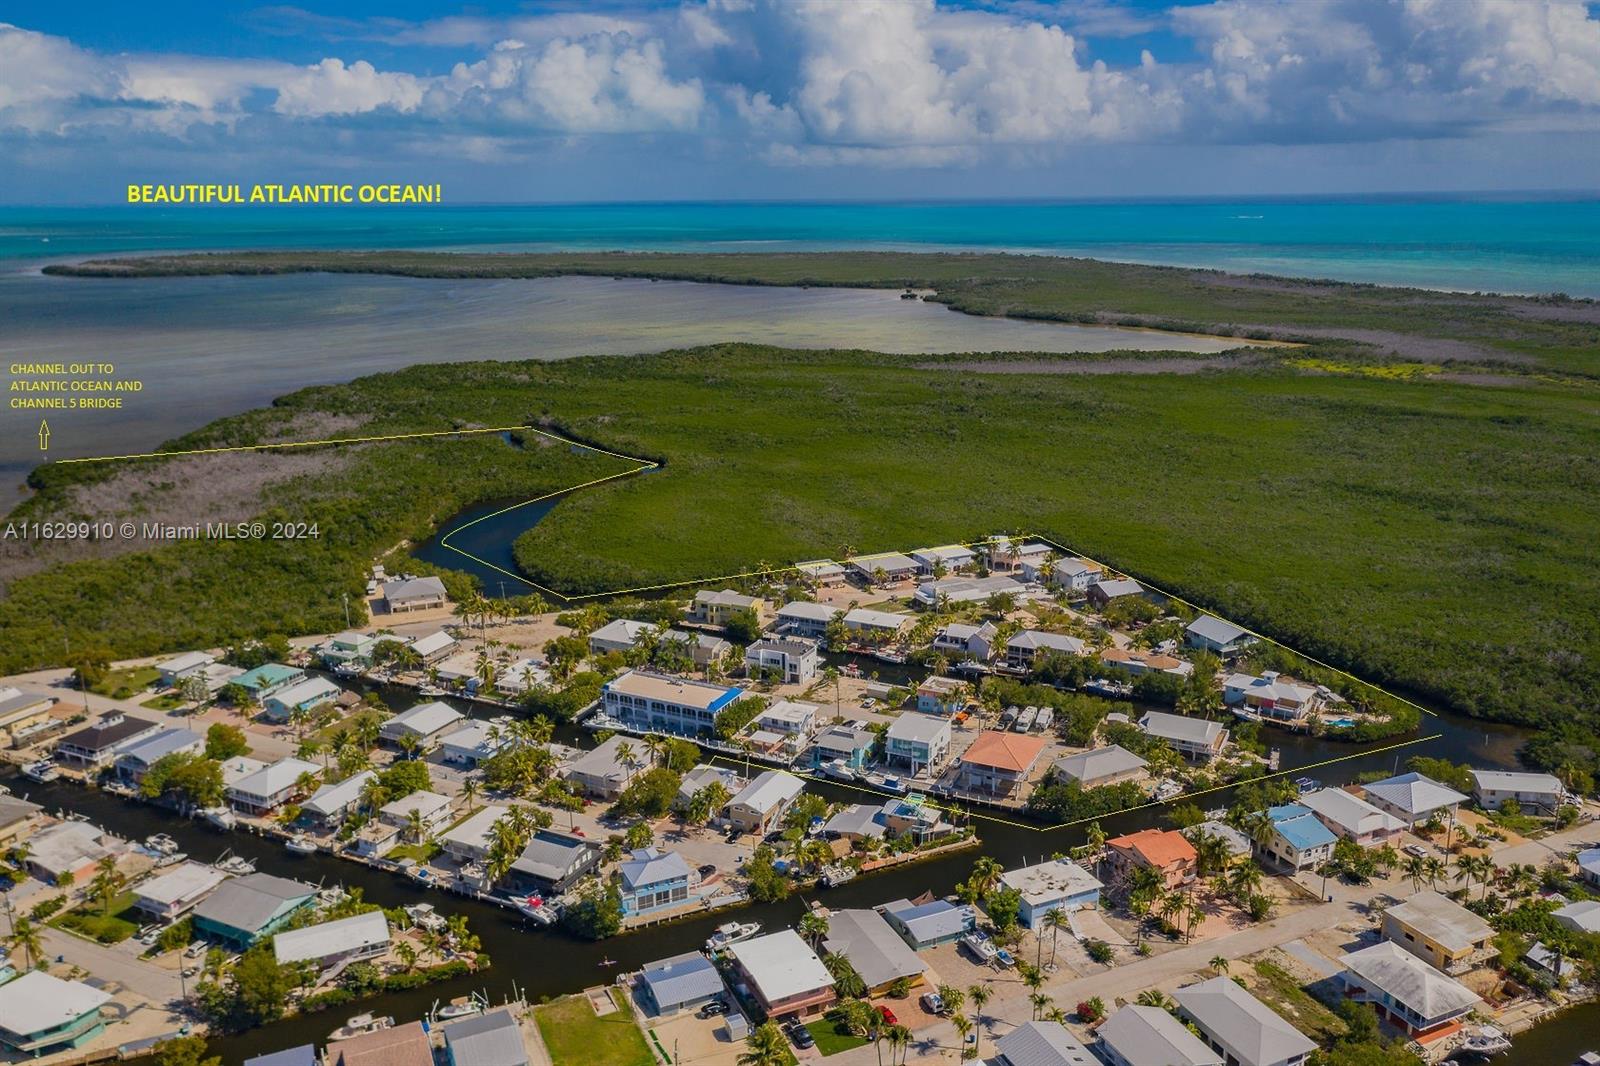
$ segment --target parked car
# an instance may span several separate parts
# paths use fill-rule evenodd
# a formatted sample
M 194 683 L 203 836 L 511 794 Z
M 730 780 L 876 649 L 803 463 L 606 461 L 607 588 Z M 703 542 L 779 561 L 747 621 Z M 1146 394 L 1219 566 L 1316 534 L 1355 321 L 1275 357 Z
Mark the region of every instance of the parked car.
M 943 1015 L 947 1009 L 941 995 L 937 992 L 926 992 L 919 998 L 922 1006 L 927 1013 L 937 1015 Z
M 1426 848 L 1419 844 L 1411 844 L 1406 846 L 1402 849 L 1405 854 L 1415 857 L 1422 858 L 1427 856 L 1428 852 Z
M 727 1004 L 719 999 L 714 999 L 703 1005 L 697 1013 L 700 1018 L 709 1018 L 726 1015 L 729 1009 Z
M 809 1030 L 803 1025 L 797 1022 L 790 1026 L 787 1032 L 790 1039 L 794 1046 L 802 1050 L 809 1049 L 815 1046 L 815 1039 Z
M 893 1011 L 886 1005 L 880 1004 L 877 1009 L 884 1023 L 891 1026 L 899 1024 L 897 1018 Z

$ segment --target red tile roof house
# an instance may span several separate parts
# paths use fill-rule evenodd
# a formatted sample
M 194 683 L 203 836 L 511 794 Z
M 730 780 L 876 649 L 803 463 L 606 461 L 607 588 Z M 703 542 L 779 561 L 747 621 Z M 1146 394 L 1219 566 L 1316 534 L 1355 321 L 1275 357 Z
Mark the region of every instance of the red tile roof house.
M 1161 871 L 1168 889 L 1192 880 L 1196 874 L 1197 853 L 1189 840 L 1176 830 L 1160 830 L 1153 828 L 1106 840 L 1106 860 L 1109 884 L 1124 883 L 1134 867 L 1149 867 Z
M 1006 798 L 1022 791 L 1031 778 L 1048 743 L 1044 738 L 997 731 L 985 731 L 957 761 L 956 788 L 961 791 Z

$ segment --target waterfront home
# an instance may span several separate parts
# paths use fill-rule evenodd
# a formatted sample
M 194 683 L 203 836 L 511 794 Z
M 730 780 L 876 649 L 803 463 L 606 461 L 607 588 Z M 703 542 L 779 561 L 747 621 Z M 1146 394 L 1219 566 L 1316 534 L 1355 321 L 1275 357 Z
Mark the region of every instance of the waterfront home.
M 956 760 L 957 772 L 954 788 L 969 793 L 978 793 L 997 798 L 1018 797 L 1028 784 L 1049 744 L 1046 738 L 992 730 L 982 732 L 970 747 Z
M 844 561 L 850 574 L 867 587 L 882 586 L 886 587 L 914 579 L 922 568 L 916 560 L 898 552 L 886 552 L 849 558 Z
M 683 905 L 693 898 L 692 887 L 699 879 L 681 854 L 652 847 L 634 849 L 618 868 L 623 915 L 630 917 L 644 915 L 666 908 Z
M 1556 951 L 1539 941 L 1534 941 L 1522 955 L 1522 960 L 1549 979 L 1558 982 L 1563 982 L 1568 978 L 1576 975 L 1577 965 L 1573 960 Z
M 696 593 L 687 616 L 691 621 L 712 626 L 725 626 L 734 615 L 746 611 L 753 613 L 759 623 L 767 611 L 766 600 L 742 594 L 731 588 L 718 591 L 703 590 Z
M 1226 705 L 1243 708 L 1263 718 L 1284 722 L 1295 722 L 1303 719 L 1320 705 L 1321 700 L 1315 688 L 1285 678 L 1275 671 L 1265 671 L 1261 676 L 1239 673 L 1229 674 L 1223 681 L 1223 700 Z
M 428 750 L 449 731 L 463 721 L 465 716 L 443 702 L 435 701 L 416 705 L 382 723 L 379 732 L 380 739 L 392 746 L 399 747 L 410 740 L 416 742 L 418 751 Z
M 955 826 L 943 820 L 939 808 L 929 803 L 925 796 L 914 793 L 908 796 L 891 798 L 881 805 L 880 814 L 888 836 L 895 839 L 906 837 L 920 845 L 951 835 L 955 830 Z
M 810 751 L 810 765 L 815 768 L 836 760 L 852 771 L 861 771 L 867 764 L 877 740 L 877 733 L 849 724 L 834 724 L 825 729 L 812 739 Z
M 304 670 L 278 663 L 267 663 L 244 672 L 231 682 L 244 690 L 253 701 L 260 702 L 275 692 L 305 679 L 308 675 Z
M 1057 859 L 1006 871 L 1001 876 L 1001 882 L 1019 893 L 1021 898 L 1019 919 L 1025 928 L 1040 929 L 1046 915 L 1052 911 L 1070 912 L 1098 905 L 1103 885 L 1095 876 L 1071 860 Z
M 1062 558 L 1054 562 L 1047 576 L 1042 564 L 1036 567 L 1030 564 L 1023 567 L 1024 576 L 1030 580 L 1047 581 L 1074 599 L 1081 598 L 1102 573 L 1101 567 L 1078 558 Z
M 626 652 L 635 648 L 648 636 L 658 634 L 661 627 L 647 622 L 619 618 L 611 621 L 590 633 L 588 638 L 590 654 L 601 655 L 612 652 Z
M 1427 1043 L 1459 1030 L 1462 1018 L 1481 1003 L 1477 994 L 1394 943 L 1383 941 L 1369 947 L 1340 956 L 1344 967 L 1337 978 L 1347 997 L 1373 1004 L 1381 1019 L 1387 1020 L 1421 1043 Z
M 341 965 L 380 957 L 387 953 L 391 935 L 387 918 L 382 910 L 374 910 L 349 917 L 277 933 L 273 938 L 273 947 L 276 959 L 280 964 L 311 963 L 320 971 Z
M 1144 589 L 1137 581 L 1127 578 L 1099 580 L 1090 585 L 1086 592 L 1086 598 L 1091 605 L 1097 608 L 1103 608 L 1115 600 L 1126 597 L 1136 597 L 1144 595 Z
M 1590 900 L 1581 900 L 1565 904 L 1552 913 L 1552 917 L 1563 927 L 1579 933 L 1593 933 L 1600 932 L 1600 901 Z
M 1411 772 L 1363 785 L 1366 797 L 1371 803 L 1401 819 L 1410 828 L 1436 817 L 1452 819 L 1459 804 L 1468 798 L 1463 794 L 1419 773 Z
M 562 769 L 562 778 L 581 794 L 605 800 L 615 800 L 646 766 L 641 742 L 619 734 L 608 738 L 595 748 L 583 753 Z
M 935 635 L 930 646 L 934 652 L 949 659 L 985 663 L 994 657 L 996 650 L 994 643 L 999 631 L 994 623 L 987 621 L 980 625 L 956 622 L 945 625 Z
M 644 965 L 637 983 L 647 1014 L 660 1017 L 697 1009 L 715 1000 L 722 1000 L 727 991 L 719 971 L 714 962 L 701 952 L 696 951 L 674 956 Z
M 988 550 L 990 565 L 993 570 L 1020 570 L 1029 565 L 1036 567 L 1041 567 L 1054 551 L 1050 546 L 1036 541 L 1018 542 L 1004 536 L 998 536 L 990 540 Z
M 194 907 L 206 896 L 228 878 L 228 874 L 212 866 L 192 861 L 186 861 L 143 882 L 133 889 L 133 907 L 158 922 L 170 923 Z
M 976 912 L 973 907 L 940 899 L 917 904 L 903 898 L 886 904 L 879 908 L 885 919 L 909 946 L 918 951 L 957 941 L 976 927 Z
M 326 1051 L 327 1066 L 434 1066 L 435 1062 L 430 1037 L 419 1021 L 412 1021 L 387 1028 L 382 1028 L 329 1044 Z
M 0 794 L 0 848 L 9 848 L 18 840 L 33 833 L 42 817 L 43 809 L 41 805 L 9 795 Z
M 538 660 L 524 657 L 501 668 L 494 676 L 493 685 L 494 692 L 504 698 L 511 699 L 519 698 L 550 682 L 551 674 Z
M 1052 772 L 1056 781 L 1077 784 L 1086 789 L 1110 785 L 1143 777 L 1147 765 L 1145 760 L 1120 746 L 1114 744 L 1063 757 L 1052 764 Z
M 1406 825 L 1402 820 L 1342 788 L 1323 788 L 1302 795 L 1297 802 L 1312 811 L 1325 826 L 1339 836 L 1365 847 L 1380 843 L 1403 831 Z
M 737 688 L 638 670 L 627 670 L 602 685 L 600 700 L 605 713 L 611 718 L 637 730 L 693 737 L 714 731 L 719 715 L 745 694 Z
M 316 649 L 328 665 L 351 664 L 363 665 L 370 664 L 375 649 L 380 640 L 398 640 L 391 635 L 380 636 L 354 631 L 347 631 L 335 635 Z
M 296 914 L 314 905 L 317 892 L 316 886 L 263 873 L 253 873 L 224 882 L 196 906 L 193 913 L 194 932 L 198 937 L 219 941 L 234 950 L 243 951 L 287 926 Z
M 116 775 L 129 783 L 138 784 L 153 765 L 161 759 L 174 754 L 198 754 L 204 750 L 205 740 L 203 735 L 184 728 L 161 729 L 144 739 L 123 746 L 115 758 Z
M 1258 639 L 1241 627 L 1233 623 L 1204 613 L 1188 625 L 1185 630 L 1185 642 L 1189 647 L 1210 652 L 1225 660 L 1235 657 Z
M 884 761 L 891 766 L 906 766 L 914 776 L 925 769 L 937 774 L 949 755 L 952 735 L 951 719 L 917 713 L 902 713 L 890 724 L 884 736 Z
M 1224 1059 L 1203 1042 L 1164 1008 L 1129 1004 L 1113 1012 L 1096 1031 L 1101 1056 L 1112 1066 L 1223 1066 Z
M 108 766 L 123 748 L 154 735 L 163 728 L 159 723 L 136 717 L 127 716 L 119 712 L 113 712 L 103 716 L 93 723 L 61 737 L 55 748 L 55 756 L 64 762 L 88 769 Z
M 401 831 L 400 827 L 380 819 L 374 818 L 363 824 L 351 840 L 349 845 L 354 854 L 361 857 L 376 857 L 400 843 Z
M 460 686 L 475 691 L 481 680 L 477 677 L 478 664 L 477 656 L 469 651 L 461 651 L 440 660 L 432 667 L 430 674 L 438 683 L 448 686 Z
M 707 764 L 699 764 L 683 775 L 672 804 L 672 810 L 680 812 L 687 811 L 697 793 L 715 782 L 722 786 L 730 797 L 736 794 L 747 784 L 735 769 Z M 714 816 L 719 812 L 711 811 Z
M 415 654 L 424 666 L 430 666 L 442 661 L 455 651 L 458 646 L 457 639 L 442 629 L 413 639 L 409 645 L 410 650 Z
M 767 770 L 758 775 L 742 790 L 730 800 L 722 813 L 731 826 L 740 831 L 759 835 L 764 834 L 779 821 L 803 790 L 804 782 L 794 775 L 778 770 Z
M 1192 881 L 1196 874 L 1197 853 L 1189 840 L 1180 831 L 1150 828 L 1108 839 L 1105 844 L 1105 861 L 1110 883 L 1120 885 L 1124 882 L 1135 867 L 1149 867 L 1161 873 L 1165 888 L 1171 889 Z
M 447 1066 L 529 1066 L 530 1060 L 521 1027 L 512 1008 L 508 1006 L 477 1015 L 448 1022 L 438 1028 L 443 1033 Z
M 385 804 L 380 808 L 378 815 L 381 822 L 396 827 L 416 842 L 421 842 L 450 821 L 452 813 L 452 801 L 450 797 L 429 791 L 419 790 Z
M 769 637 L 752 642 L 745 651 L 744 661 L 747 674 L 752 678 L 770 674 L 789 684 L 806 684 L 816 677 L 822 665 L 820 648 L 817 641 L 800 637 Z
M 224 789 L 231 788 L 268 765 L 265 761 L 242 755 L 222 761 L 220 765 Z
M 74 882 L 83 882 L 101 858 L 121 853 L 123 842 L 86 822 L 69 820 L 48 826 L 28 839 L 27 867 L 35 877 L 52 884 L 59 884 L 63 877 L 70 874 Z
M 1271 807 L 1267 813 L 1272 825 L 1272 834 L 1268 842 L 1257 844 L 1257 854 L 1293 873 L 1315 868 L 1331 859 L 1338 837 L 1308 808 L 1295 803 Z
M 1011 577 L 1003 575 L 993 575 L 985 577 L 957 576 L 920 583 L 915 592 L 914 599 L 918 605 L 927 608 L 936 608 L 946 604 L 981 603 L 996 595 L 1016 597 L 1027 591 L 1027 586 Z
M 798 573 L 804 582 L 814 588 L 835 587 L 845 584 L 847 575 L 846 568 L 840 563 L 830 560 L 811 560 L 795 564 L 793 570 Z
M 442 608 L 447 604 L 447 594 L 443 581 L 435 576 L 403 578 L 383 583 L 381 587 L 381 596 L 388 612 L 392 614 Z
M 180 654 L 161 661 L 156 664 L 159 680 L 162 685 L 171 687 L 192 676 L 201 676 L 207 667 L 217 662 L 216 656 L 198 650 Z
M 733 961 L 736 976 L 747 986 L 764 1014 L 781 1022 L 789 1018 L 819 1015 L 835 1002 L 834 978 L 818 957 L 792 929 L 785 929 L 728 946 L 724 951 Z
M 924 576 L 934 576 L 941 568 L 945 571 L 952 572 L 973 566 L 976 561 L 976 554 L 971 548 L 957 544 L 952 544 L 915 550 L 910 553 L 910 557 L 919 563 L 918 573 Z
M 1230 867 L 1251 859 L 1256 846 L 1249 836 L 1220 818 L 1202 822 L 1183 831 L 1190 842 L 1195 842 L 1202 837 L 1210 837 L 1221 841 L 1226 850 L 1225 864 Z
M 33 738 L 55 726 L 55 720 L 51 712 L 58 701 L 53 697 L 25 693 L 14 687 L 0 688 L 0 736 L 3 740 L 3 746 L 10 748 L 24 746 Z
M 58 1050 L 79 1048 L 96 1038 L 105 1030 L 100 1009 L 112 1001 L 111 995 L 99 988 L 74 980 L 64 980 L 40 970 L 32 970 L 0 986 L 0 1044 L 20 1055 L 35 1057 Z
M 662 635 L 663 645 L 677 647 L 683 651 L 695 667 L 703 669 L 711 663 L 723 661 L 735 647 L 731 642 L 717 635 L 699 630 L 689 631 L 673 628 L 665 631 Z
M 1318 1045 L 1228 976 L 1220 976 L 1175 990 L 1173 994 L 1179 1018 L 1194 1025 L 1207 1043 L 1230 1063 L 1239 1066 L 1302 1066 Z
M 840 809 L 831 816 L 823 826 L 823 834 L 831 838 L 855 841 L 866 839 L 884 839 L 888 833 L 881 806 L 876 804 L 851 804 Z
M 1193 672 L 1193 664 L 1176 656 L 1144 649 L 1107 647 L 1100 652 L 1098 658 L 1103 665 L 1124 670 L 1134 677 L 1149 673 L 1164 673 L 1183 678 L 1189 677 Z
M 600 845 L 583 837 L 551 829 L 537 829 L 512 866 L 507 878 L 515 890 L 557 894 L 565 891 L 582 878 L 598 868 L 603 853 Z
M 1432 890 L 1423 890 L 1384 911 L 1381 929 L 1383 937 L 1415 955 L 1435 968 L 1450 974 L 1458 974 L 1471 969 L 1490 955 L 1489 945 L 1496 932 L 1487 922 L 1460 904 Z
M 480 720 L 467 720 L 458 728 L 444 735 L 438 745 L 440 756 L 445 763 L 468 768 L 475 768 L 511 744 L 512 735 L 508 727 L 499 723 Z
M 1041 658 L 1053 655 L 1082 656 L 1087 650 L 1083 641 L 1076 637 L 1037 630 L 1023 630 L 1010 638 L 1005 645 L 1007 666 L 1014 669 L 1027 670 L 1034 668 Z
M 797 701 L 781 700 L 767 707 L 756 719 L 756 724 L 759 728 L 799 738 L 803 742 L 815 729 L 819 708 L 815 705 Z
M 249 814 L 262 815 L 270 813 L 291 800 L 310 791 L 303 779 L 309 776 L 313 778 L 322 770 L 317 764 L 293 757 L 285 757 L 253 773 L 226 789 L 226 795 L 232 806 Z
M 1138 721 L 1138 726 L 1147 736 L 1167 742 L 1181 755 L 1193 760 L 1207 761 L 1221 754 L 1227 744 L 1229 731 L 1218 722 L 1163 712 L 1148 711 Z
M 905 615 L 862 607 L 858 607 L 844 614 L 841 621 L 852 639 L 872 641 L 886 641 L 894 639 L 913 624 L 913 619 Z
M 991 1066 L 1100 1066 L 1100 1062 L 1066 1027 L 1055 1021 L 1031 1021 L 1016 1028 L 995 1042 L 996 1055 L 990 1060 Z
M 509 812 L 509 807 L 491 804 L 474 813 L 438 838 L 445 853 L 458 863 L 464 865 L 485 860 L 490 849 L 494 825 Z
M 1579 851 L 1576 856 L 1579 878 L 1592 886 L 1600 886 L 1600 848 L 1588 848 Z
M 1550 774 L 1475 769 L 1470 771 L 1473 782 L 1473 797 L 1482 808 L 1498 812 L 1507 801 L 1512 801 L 1525 813 L 1537 813 L 1553 815 L 1558 807 L 1567 801 L 1567 792 L 1559 779 Z
M 243 1066 L 321 1066 L 321 1061 L 313 1044 L 306 1044 L 269 1053 L 244 1060 Z
M 360 803 L 363 790 L 377 775 L 373 770 L 363 770 L 341 781 L 321 786 L 301 804 L 301 816 L 317 827 L 332 828 L 343 822 L 348 813 Z
M 863 980 L 868 997 L 882 995 L 898 982 L 905 981 L 914 987 L 923 983 L 927 967 L 879 912 L 868 909 L 838 909 L 830 912 L 828 931 L 822 946 L 829 956 L 845 956 Z
M 967 704 L 970 691 L 968 684 L 960 679 L 946 676 L 931 676 L 921 683 L 915 693 L 917 710 L 927 714 L 946 715 L 953 714 L 963 709 Z
M 778 610 L 774 628 L 776 632 L 813 639 L 822 639 L 830 622 L 842 613 L 839 608 L 825 604 L 806 601 L 792 601 Z
M 262 700 L 263 714 L 268 721 L 285 722 L 297 713 L 308 712 L 336 700 L 341 694 L 341 688 L 321 676 L 313 676 L 276 691 Z

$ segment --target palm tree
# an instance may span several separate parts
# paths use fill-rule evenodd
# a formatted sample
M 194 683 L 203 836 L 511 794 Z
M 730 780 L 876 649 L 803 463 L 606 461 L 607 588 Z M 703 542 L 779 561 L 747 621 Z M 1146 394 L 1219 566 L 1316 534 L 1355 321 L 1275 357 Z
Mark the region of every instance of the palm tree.
M 9 941 L 11 949 L 22 952 L 25 963 L 25 969 L 31 970 L 42 958 L 42 949 L 39 931 L 30 918 L 26 916 L 17 916 L 13 922 L 12 931 Z
M 97 873 L 91 883 L 90 891 L 99 900 L 102 916 L 109 916 L 117 894 L 125 879 L 118 873 L 115 857 L 107 855 L 98 860 L 96 864 Z
M 983 1023 L 983 1009 L 992 996 L 992 988 L 986 984 L 974 984 L 968 988 L 968 998 L 974 1007 L 976 1027 L 976 1038 L 973 1051 L 974 1057 L 978 1057 Z
M 1424 872 L 1431 887 L 1436 887 L 1438 879 L 1447 872 L 1447 868 L 1443 860 L 1435 856 L 1430 856 L 1423 860 Z
M 1171 1001 L 1164 993 L 1156 989 L 1148 989 L 1139 993 L 1135 1000 L 1138 1005 L 1163 1009 L 1170 1009 Z
M 650 764 L 654 766 L 660 763 L 669 743 L 667 738 L 662 735 L 653 733 L 646 736 L 641 740 L 650 757 Z
M 475 811 L 475 802 L 480 790 L 480 786 L 475 778 L 468 777 L 463 781 L 462 794 L 466 801 L 468 815 Z
M 835 989 L 840 997 L 850 999 L 864 996 L 867 990 L 864 980 L 845 954 L 841 953 L 828 954 L 823 963 L 834 978 Z
M 891 1047 L 891 1066 L 893 1066 L 895 1053 L 899 1052 L 903 1065 L 912 1037 L 912 1032 L 906 1025 L 896 1024 L 888 1027 L 886 1035 Z
M 1405 876 L 1411 880 L 1414 891 L 1420 890 L 1420 883 L 1428 876 L 1425 856 L 1408 855 L 1402 865 L 1402 870 Z
M 1043 920 L 1044 927 L 1050 930 L 1052 952 L 1050 966 L 1054 967 L 1056 959 L 1059 930 L 1064 927 L 1070 927 L 1070 920 L 1067 914 L 1062 910 L 1058 908 L 1047 912 Z
M 776 1023 L 769 1020 L 750 1033 L 746 1040 L 746 1050 L 739 1055 L 737 1060 L 738 1066 L 786 1066 L 792 1059 L 787 1039 Z
M 407 832 L 413 842 L 421 844 L 426 828 L 424 818 L 420 808 L 414 806 L 407 815 Z
M 1040 992 L 1030 994 L 1030 1000 L 1032 1011 L 1032 1020 L 1038 1021 L 1053 1004 L 1053 1000 L 1048 995 Z
M 809 911 L 800 918 L 798 925 L 798 933 L 816 950 L 829 931 L 829 923 L 827 917 L 815 911 Z
M 952 1015 L 951 1021 L 962 1040 L 962 1058 L 969 1057 L 966 1046 L 966 1041 L 973 1029 L 973 1022 L 960 1013 Z
M 937 992 L 946 1010 L 954 1014 L 959 1014 L 966 998 L 965 992 L 957 986 L 947 984 L 938 986 Z
M 1219 975 L 1226 975 L 1229 971 L 1230 967 L 1230 963 L 1228 959 L 1220 955 L 1215 955 L 1209 960 L 1208 965 L 1213 971 Z

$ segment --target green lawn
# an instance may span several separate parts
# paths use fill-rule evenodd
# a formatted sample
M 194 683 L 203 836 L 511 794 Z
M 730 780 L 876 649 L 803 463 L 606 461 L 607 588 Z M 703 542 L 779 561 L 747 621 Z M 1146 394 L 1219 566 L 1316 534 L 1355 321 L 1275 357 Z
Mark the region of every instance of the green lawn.
M 829 1056 L 863 1046 L 871 1042 L 866 1038 L 853 1034 L 825 1019 L 807 1023 L 806 1028 L 814 1037 L 818 1051 L 824 1056 Z
M 169 712 L 178 710 L 186 705 L 188 701 L 177 695 L 171 694 L 164 694 L 142 702 L 141 706 L 146 708 Z
M 130 892 L 125 892 L 113 899 L 109 915 L 103 915 L 97 903 L 90 901 L 78 909 L 60 915 L 48 922 L 52 926 L 77 933 L 105 944 L 117 944 L 133 936 L 139 930 L 139 915 L 132 910 L 134 895 Z
M 432 840 L 428 840 L 421 843 L 407 843 L 399 845 L 384 854 L 384 858 L 391 861 L 398 861 L 408 858 L 416 860 L 419 864 L 427 862 L 443 850 L 442 845 Z
M 111 670 L 97 683 L 90 686 L 90 691 L 103 696 L 118 699 L 129 699 L 148 689 L 159 677 L 159 671 L 153 667 L 136 667 L 131 668 Z
M 626 1004 L 619 1004 L 617 1010 L 606 1016 L 596 1016 L 584 995 L 574 995 L 535 1007 L 535 1020 L 554 1066 L 655 1066 L 655 1059 Z

